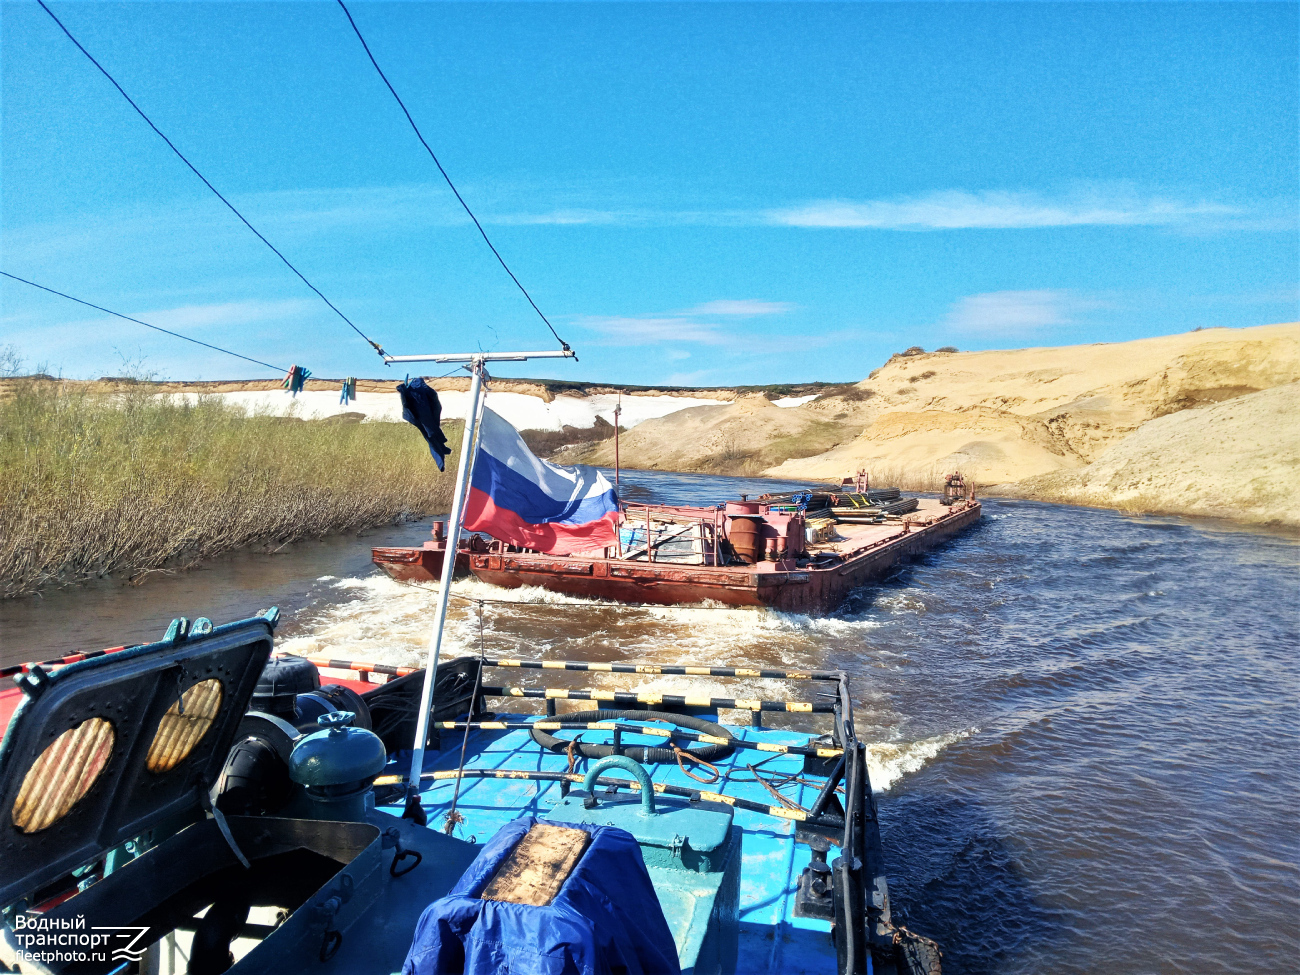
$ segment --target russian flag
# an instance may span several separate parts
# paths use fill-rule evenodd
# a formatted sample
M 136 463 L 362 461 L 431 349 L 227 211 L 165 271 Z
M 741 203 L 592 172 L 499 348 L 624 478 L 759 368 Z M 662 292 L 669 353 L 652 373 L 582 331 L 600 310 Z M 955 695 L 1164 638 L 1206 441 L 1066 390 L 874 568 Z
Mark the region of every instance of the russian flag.
M 481 531 L 506 542 L 550 554 L 595 552 L 617 544 L 618 500 L 612 485 L 598 470 L 587 466 L 563 467 L 541 460 L 532 453 L 515 429 L 491 410 L 484 407 L 463 524 L 466 531 Z

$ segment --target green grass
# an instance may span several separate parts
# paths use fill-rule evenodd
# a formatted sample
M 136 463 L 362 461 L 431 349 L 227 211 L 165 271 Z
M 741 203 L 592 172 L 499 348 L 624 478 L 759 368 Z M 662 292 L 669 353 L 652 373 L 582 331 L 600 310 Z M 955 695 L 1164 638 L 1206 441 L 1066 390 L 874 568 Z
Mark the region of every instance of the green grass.
M 407 424 L 381 423 L 350 424 L 248 414 L 213 397 L 166 398 L 130 388 L 113 394 L 93 393 L 75 385 L 30 378 L 5 382 L 0 397 L 0 596 L 16 596 L 105 574 L 133 575 L 149 569 L 187 567 L 224 552 L 251 545 L 280 545 L 303 538 L 350 532 L 449 509 L 460 424 L 447 430 L 453 451 L 448 472 L 440 475 L 419 432 Z

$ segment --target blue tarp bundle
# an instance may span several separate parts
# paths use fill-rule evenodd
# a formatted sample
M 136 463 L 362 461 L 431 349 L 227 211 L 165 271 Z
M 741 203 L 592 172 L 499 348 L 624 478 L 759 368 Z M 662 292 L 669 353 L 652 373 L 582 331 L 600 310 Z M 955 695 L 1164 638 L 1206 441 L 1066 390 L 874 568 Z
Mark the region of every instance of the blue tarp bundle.
M 615 827 L 557 823 L 591 833 L 589 846 L 549 906 L 540 907 L 480 899 L 498 866 L 538 820 L 526 815 L 499 830 L 447 896 L 431 904 L 422 915 L 402 975 L 615 975 L 681 975 L 675 945 L 635 838 Z

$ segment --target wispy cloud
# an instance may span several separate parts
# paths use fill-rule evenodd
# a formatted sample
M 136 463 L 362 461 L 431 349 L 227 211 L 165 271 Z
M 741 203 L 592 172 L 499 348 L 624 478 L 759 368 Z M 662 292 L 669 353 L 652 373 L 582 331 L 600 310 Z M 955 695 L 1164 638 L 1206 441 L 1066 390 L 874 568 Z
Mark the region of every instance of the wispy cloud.
M 826 229 L 903 232 L 1084 227 L 1156 227 L 1193 234 L 1239 231 L 1295 231 L 1296 215 L 1294 201 L 1265 200 L 1224 202 L 1213 197 L 1144 190 L 1126 185 L 1084 186 L 1058 193 L 1010 190 L 945 189 L 906 196 L 795 201 L 783 206 L 757 204 L 722 207 L 645 204 L 647 196 L 663 199 L 662 190 L 592 188 L 492 185 L 474 188 L 475 209 L 486 226 L 583 228 L 587 229 L 679 226 Z M 210 263 L 214 248 L 255 266 L 265 259 L 258 244 L 231 217 L 204 197 L 179 199 L 146 214 L 124 211 L 81 215 L 74 221 L 5 227 L 6 259 L 17 266 L 44 267 L 101 255 L 108 244 L 140 253 L 142 263 Z M 439 184 L 331 188 L 240 194 L 234 199 L 273 240 L 297 254 L 319 239 L 372 241 L 384 234 L 419 236 L 428 232 L 468 224 L 468 219 Z M 751 314 L 716 310 L 708 314 Z
M 977 229 L 1036 229 L 1092 226 L 1169 228 L 1194 234 L 1239 230 L 1268 231 L 1295 230 L 1294 203 L 1279 200 L 1227 203 L 1204 197 L 1186 198 L 1182 196 L 1141 191 L 1129 185 L 1085 186 L 1058 194 L 1028 191 L 945 189 L 912 195 L 869 199 L 821 199 L 768 208 L 676 208 L 572 206 L 532 212 L 485 212 L 484 223 L 510 225 L 784 227 L 914 232 Z
M 795 207 L 768 211 L 769 223 L 794 227 L 901 230 L 1016 229 L 1083 226 L 1171 226 L 1244 217 L 1245 209 L 1209 201 L 1185 201 L 1159 196 L 1144 196 L 1132 191 L 1087 191 L 1056 198 L 1026 192 L 948 190 L 915 196 L 860 201 L 844 200 L 822 200 Z
M 580 316 L 574 319 L 577 325 L 598 335 L 604 344 L 645 345 L 668 343 L 719 345 L 736 339 L 735 335 L 725 329 L 717 319 L 731 319 L 781 314 L 795 307 L 789 303 L 750 299 L 716 299 L 680 312 L 625 316 Z M 679 359 L 689 354 L 675 349 L 669 356 Z
M 716 316 L 752 316 L 782 314 L 792 309 L 793 305 L 783 302 L 775 302 L 751 299 L 731 300 L 724 299 L 707 302 L 685 312 L 686 315 Z
M 992 292 L 967 296 L 954 303 L 942 322 L 952 331 L 970 334 L 1020 336 L 1042 329 L 1072 323 L 1074 313 L 1097 306 L 1097 302 L 1080 297 L 1069 291 L 1045 289 L 1037 290 Z
M 498 225 L 537 226 L 547 225 L 570 226 L 603 225 L 624 225 L 645 222 L 648 215 L 642 212 L 573 208 L 571 209 L 558 209 L 536 213 L 493 214 L 484 217 L 485 222 Z
M 632 345 L 646 345 L 668 342 L 719 345 L 729 340 L 729 336 L 721 332 L 715 323 L 702 322 L 685 317 L 613 316 L 581 316 L 575 320 L 579 326 L 597 335 L 605 344 Z

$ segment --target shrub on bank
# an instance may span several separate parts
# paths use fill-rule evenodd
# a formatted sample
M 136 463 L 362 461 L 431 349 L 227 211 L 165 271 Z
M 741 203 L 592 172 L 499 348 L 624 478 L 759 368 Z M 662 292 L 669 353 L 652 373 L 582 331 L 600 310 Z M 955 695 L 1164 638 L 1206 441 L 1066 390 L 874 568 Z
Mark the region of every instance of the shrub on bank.
M 246 412 L 215 397 L 165 397 L 127 386 L 107 394 L 70 384 L 33 378 L 8 381 L 0 405 L 0 596 L 13 596 L 98 575 L 190 566 L 218 554 L 248 545 L 281 544 L 308 537 L 348 532 L 449 509 L 460 424 L 448 430 L 453 450 L 446 475 L 439 473 L 419 432 L 406 424 L 309 421 Z

